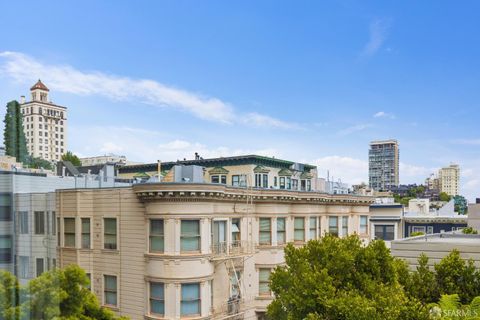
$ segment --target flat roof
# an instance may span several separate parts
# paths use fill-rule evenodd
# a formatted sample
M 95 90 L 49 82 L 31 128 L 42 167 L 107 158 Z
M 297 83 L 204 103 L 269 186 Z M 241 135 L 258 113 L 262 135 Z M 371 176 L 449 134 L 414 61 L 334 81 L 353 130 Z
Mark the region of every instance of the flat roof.
M 161 165 L 162 170 L 169 170 L 176 165 L 196 165 L 204 167 L 217 167 L 246 164 L 254 164 L 287 169 L 296 162 L 269 157 L 256 155 L 245 155 L 241 156 L 222 157 L 206 159 L 190 160 L 182 160 L 166 162 L 162 162 Z M 152 163 L 148 164 L 144 164 L 126 165 L 119 168 L 119 173 L 135 173 L 139 171 L 147 172 L 150 171 L 156 171 L 158 164 L 156 163 Z M 303 164 L 308 171 L 316 168 L 316 166 L 307 164 Z
M 426 242 L 431 243 L 452 243 L 465 244 L 480 245 L 480 234 L 471 234 L 455 233 L 450 232 L 446 233 L 441 233 L 425 235 L 407 238 L 396 240 L 393 242 L 402 243 L 417 243 L 421 242 L 422 243 Z

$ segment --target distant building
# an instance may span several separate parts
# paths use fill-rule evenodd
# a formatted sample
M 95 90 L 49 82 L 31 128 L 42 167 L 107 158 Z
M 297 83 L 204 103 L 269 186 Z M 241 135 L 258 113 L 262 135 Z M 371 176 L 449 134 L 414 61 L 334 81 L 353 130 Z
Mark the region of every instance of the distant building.
M 399 146 L 397 140 L 385 140 L 383 141 L 373 141 L 370 143 L 369 156 L 369 186 L 376 191 L 382 191 L 389 190 L 399 185 Z
M 405 211 L 403 219 L 404 227 L 404 236 L 409 237 L 414 232 L 422 232 L 425 234 L 432 234 L 460 230 L 467 227 L 468 215 L 460 215 L 454 211 L 454 200 L 452 200 L 438 209 L 431 208 L 429 199 L 413 199 L 409 201 L 409 207 Z
M 123 165 L 127 164 L 127 160 L 126 156 L 121 155 L 109 154 L 108 155 L 89 157 L 80 158 L 80 159 L 82 166 L 87 166 L 100 165 L 108 163 L 114 163 L 119 165 Z
M 38 157 L 50 161 L 59 161 L 61 157 L 67 150 L 67 108 L 53 103 L 49 99 L 49 89 L 39 80 L 31 89 L 31 101 L 25 103 L 25 96 L 21 100 L 21 111 L 23 115 L 23 123 L 27 146 L 28 153 L 34 157 Z
M 128 165 L 118 168 L 118 178 L 135 179 L 139 178 L 146 180 L 152 177 L 158 177 L 159 169 L 161 172 L 161 182 L 175 182 L 175 171 L 171 169 L 178 165 L 191 166 L 199 166 L 204 168 L 203 177 L 203 183 L 224 184 L 239 187 L 244 187 L 293 190 L 294 191 L 317 191 L 319 179 L 317 179 L 317 167 L 312 165 L 263 156 L 253 155 L 249 155 L 203 159 L 197 154 L 195 160 L 187 160 L 172 162 L 155 163 L 134 165 Z
M 418 266 L 418 258 L 422 253 L 428 256 L 430 266 L 440 262 L 442 258 L 448 255 L 454 248 L 460 252 L 460 256 L 464 259 L 473 259 L 475 266 L 479 269 L 480 263 L 480 235 L 466 234 L 459 232 L 450 232 L 448 233 L 441 233 L 431 234 L 398 240 L 392 241 L 391 246 L 391 251 L 392 255 L 405 260 L 412 270 Z
M 108 187 L 117 186 L 128 186 L 128 184 L 111 181 L 103 181 L 102 177 L 94 176 L 56 176 L 39 173 L 29 172 L 25 170 L 0 170 L 0 269 L 4 269 L 16 274 L 22 283 L 41 274 L 57 265 L 57 257 L 56 248 L 57 244 L 58 224 L 56 216 L 56 200 L 55 191 L 59 189 Z
M 389 247 L 391 241 L 402 238 L 403 236 L 402 226 L 403 204 L 395 203 L 393 198 L 376 198 L 374 203 L 370 205 L 370 223 L 372 240 L 375 239 L 382 239 Z
M 444 192 L 451 196 L 459 195 L 460 179 L 460 169 L 459 165 L 455 164 L 451 164 L 450 166 L 441 168 L 438 173 L 440 192 Z

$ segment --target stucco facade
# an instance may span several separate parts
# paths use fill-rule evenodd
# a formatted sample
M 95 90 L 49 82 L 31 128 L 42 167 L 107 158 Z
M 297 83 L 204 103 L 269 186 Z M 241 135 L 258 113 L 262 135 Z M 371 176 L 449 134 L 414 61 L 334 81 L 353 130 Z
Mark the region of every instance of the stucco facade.
M 369 209 L 372 199 L 368 197 L 263 189 L 257 190 L 229 187 L 224 185 L 200 184 L 162 183 L 158 184 L 139 184 L 132 187 L 89 190 L 66 190 L 57 192 L 57 208 L 60 231 L 59 263 L 62 267 L 72 263 L 78 264 L 91 275 L 93 291 L 103 304 L 124 315 L 137 319 L 252 319 L 261 316 L 272 299 L 268 286 L 268 275 L 273 268 L 284 263 L 283 248 L 288 241 L 301 245 L 330 231 L 340 235 L 356 233 L 367 242 L 370 237 Z M 71 227 L 74 220 L 74 235 L 64 232 L 65 222 Z

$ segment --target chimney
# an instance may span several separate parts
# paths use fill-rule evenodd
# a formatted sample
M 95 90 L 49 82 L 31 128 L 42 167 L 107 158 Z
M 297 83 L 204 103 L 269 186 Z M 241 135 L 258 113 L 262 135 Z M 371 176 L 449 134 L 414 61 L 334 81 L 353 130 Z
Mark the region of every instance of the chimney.
M 25 102 L 25 97 L 23 94 L 20 98 L 20 104 L 24 104 Z

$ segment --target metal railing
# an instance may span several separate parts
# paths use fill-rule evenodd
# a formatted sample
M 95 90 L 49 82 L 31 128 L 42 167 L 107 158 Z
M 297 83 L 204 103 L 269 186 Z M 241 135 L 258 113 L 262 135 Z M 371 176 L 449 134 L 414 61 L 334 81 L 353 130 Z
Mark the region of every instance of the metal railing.
M 246 255 L 254 253 L 255 249 L 255 246 L 253 242 L 242 240 L 236 240 L 229 243 L 227 242 L 221 242 L 212 244 L 211 249 L 213 256 L 224 256 L 226 257 L 238 255 Z
M 212 313 L 215 319 L 222 319 L 226 320 L 227 319 L 232 320 L 237 319 L 241 319 L 244 311 L 244 300 L 237 296 L 233 296 L 224 303 L 217 307 L 212 310 Z

